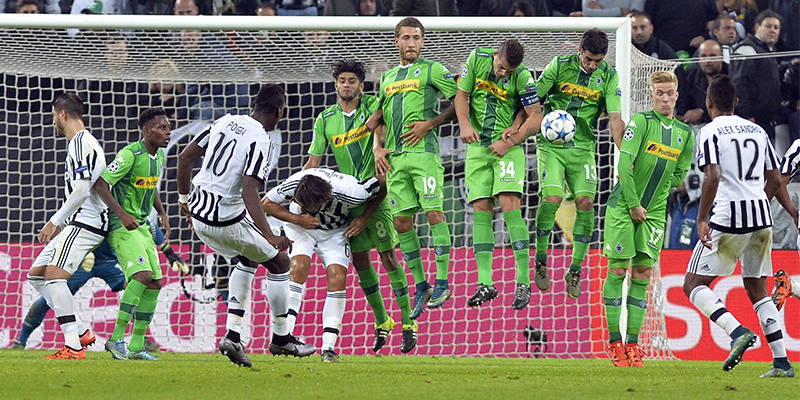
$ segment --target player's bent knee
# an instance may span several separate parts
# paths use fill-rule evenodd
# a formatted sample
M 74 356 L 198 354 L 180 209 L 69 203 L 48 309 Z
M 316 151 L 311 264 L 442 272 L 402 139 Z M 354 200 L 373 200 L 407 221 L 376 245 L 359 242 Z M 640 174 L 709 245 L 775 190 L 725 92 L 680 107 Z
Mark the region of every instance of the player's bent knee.
M 352 253 L 352 262 L 353 266 L 356 271 L 363 271 L 367 269 L 372 267 L 371 263 L 370 252 L 368 249 L 367 251 L 357 252 Z
M 395 249 L 392 249 L 378 253 L 382 262 L 384 269 L 388 272 L 392 272 L 396 270 L 399 266 L 399 261 Z
M 445 217 L 443 212 L 439 210 L 432 210 L 426 212 L 426 216 L 430 225 L 436 225 L 440 223 L 445 222 Z
M 338 291 L 345 290 L 347 269 L 343 265 L 337 264 L 331 264 L 326 267 L 327 283 L 328 291 Z
M 266 267 L 270 273 L 281 274 L 289 272 L 290 268 L 290 261 L 288 256 L 285 252 L 281 251 L 273 258 L 262 263 Z
M 159 279 L 157 280 L 151 280 L 147 285 L 147 289 L 156 290 L 161 290 L 163 286 L 161 281 L 163 280 Z
M 581 196 L 576 198 L 575 202 L 576 206 L 577 209 L 583 211 L 588 211 L 592 210 L 593 204 L 593 200 L 591 197 L 585 196 Z
M 545 199 L 543 200 L 554 203 L 560 206 L 563 200 L 563 197 L 555 196 L 547 196 L 543 198 Z
M 478 199 L 474 200 L 471 204 L 474 210 L 474 211 L 493 212 L 493 199 L 489 198 Z
M 413 218 L 411 217 L 399 216 L 395 216 L 393 221 L 395 228 L 398 233 L 403 233 L 411 231 L 413 228 Z

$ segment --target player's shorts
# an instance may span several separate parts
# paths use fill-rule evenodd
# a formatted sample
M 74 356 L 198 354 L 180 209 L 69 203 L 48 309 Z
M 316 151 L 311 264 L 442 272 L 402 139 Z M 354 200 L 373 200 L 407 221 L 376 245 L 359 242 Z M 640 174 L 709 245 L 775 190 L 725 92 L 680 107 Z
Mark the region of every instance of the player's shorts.
M 378 252 L 382 252 L 394 249 L 399 242 L 399 238 L 394 226 L 391 204 L 387 196 L 381 204 L 378 209 L 370 220 L 367 226 L 361 233 L 354 237 L 350 238 L 351 252 L 356 253 L 376 248 Z M 360 216 L 366 208 L 365 204 L 351 211 L 351 216 Z
M 391 168 L 387 175 L 387 181 L 388 193 L 394 216 L 413 216 L 421 207 L 425 212 L 434 210 L 443 211 L 443 194 L 444 168 L 438 155 L 427 153 L 401 153 L 388 155 Z
M 663 246 L 666 221 L 649 218 L 641 223 L 634 223 L 627 211 L 623 212 L 611 207 L 607 207 L 605 218 L 603 255 L 610 259 L 632 259 L 639 253 L 646 254 L 653 262 L 646 266 L 652 267 L 655 260 L 657 260 Z
M 81 265 L 85 256 L 99 245 L 104 240 L 104 236 L 83 227 L 72 225 L 68 225 L 45 246 L 45 248 L 39 253 L 31 267 L 41 267 L 50 265 L 54 265 L 64 270 L 72 276 Z
M 333 264 L 337 264 L 348 268 L 350 263 L 350 247 L 348 239 L 344 234 L 346 227 L 330 230 L 314 229 L 308 230 L 292 223 L 285 223 L 284 226 L 286 237 L 293 241 L 291 250 L 288 256 L 293 257 L 299 255 L 303 255 L 311 257 L 315 252 L 321 260 L 325 268 Z
M 573 148 L 553 148 L 541 146 L 537 148 L 537 164 L 540 182 L 540 194 L 542 198 L 550 196 L 564 197 L 564 189 L 563 184 L 565 180 L 569 191 L 576 197 L 586 196 L 594 199 L 596 195 L 598 182 L 596 160 L 595 153 L 583 149 Z
M 128 230 L 123 227 L 108 234 L 108 241 L 117 254 L 117 258 L 127 281 L 130 281 L 132 276 L 138 272 L 147 271 L 152 272 L 152 279 L 157 280 L 163 277 L 160 263 L 156 251 L 156 247 L 148 224 L 144 224 L 133 230 Z
M 504 157 L 497 157 L 490 148 L 476 145 L 469 145 L 467 151 L 465 177 L 468 204 L 478 199 L 495 197 L 500 193 L 515 193 L 521 196 L 524 190 L 524 185 L 526 177 L 526 156 L 524 150 L 519 146 L 513 146 Z
M 772 275 L 771 251 L 772 243 L 772 228 L 770 227 L 743 234 L 725 233 L 711 228 L 711 249 L 704 247 L 701 241 L 697 242 L 688 265 L 687 272 L 704 276 L 732 276 L 738 259 L 741 260 L 743 278 L 758 278 Z
M 258 263 L 262 263 L 273 258 L 278 254 L 278 250 L 271 244 L 267 240 L 253 223 L 248 214 L 242 220 L 228 226 L 218 226 L 208 225 L 196 219 L 192 220 L 194 231 L 205 244 L 228 261 L 239 255 Z

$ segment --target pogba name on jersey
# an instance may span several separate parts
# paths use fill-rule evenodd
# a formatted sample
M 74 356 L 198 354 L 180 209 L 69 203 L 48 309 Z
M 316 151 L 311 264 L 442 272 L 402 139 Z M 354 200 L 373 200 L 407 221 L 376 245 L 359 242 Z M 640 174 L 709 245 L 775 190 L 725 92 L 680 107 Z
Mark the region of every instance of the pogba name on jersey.
M 230 130 L 233 133 L 238 135 L 242 135 L 246 133 L 247 131 L 246 127 L 240 125 L 233 121 L 231 121 L 226 125 L 226 129 Z

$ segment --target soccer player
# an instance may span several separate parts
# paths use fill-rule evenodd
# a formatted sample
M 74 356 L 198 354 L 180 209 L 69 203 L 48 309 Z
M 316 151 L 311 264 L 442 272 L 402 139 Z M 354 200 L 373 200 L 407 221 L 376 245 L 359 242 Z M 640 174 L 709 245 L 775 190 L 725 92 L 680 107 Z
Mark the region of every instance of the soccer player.
M 498 293 L 492 282 L 493 251 L 495 246 L 492 223 L 495 197 L 499 202 L 509 234 L 517 266 L 517 283 L 512 307 L 516 310 L 523 310 L 530 301 L 530 267 L 529 234 L 520 209 L 526 174 L 526 154 L 520 143 L 540 129 L 543 115 L 534 80 L 529 70 L 523 66 L 524 48 L 518 40 L 506 40 L 498 49 L 478 48 L 471 52 L 462 71 L 455 100 L 455 108 L 459 123 L 461 140 L 468 145 L 465 175 L 468 201 L 474 208 L 473 249 L 478 269 L 478 287 L 468 302 L 469 307 L 476 307 L 497 297 Z M 520 126 L 522 118 L 515 118 L 520 106 L 527 115 L 524 125 Z
M 128 283 L 120 301 L 120 306 L 114 330 L 105 347 L 117 360 L 136 359 L 155 361 L 159 359 L 144 348 L 145 334 L 155 312 L 159 293 L 162 286 L 162 274 L 152 233 L 146 222 L 148 214 L 155 208 L 166 230 L 170 230 L 167 216 L 164 210 L 156 187 L 164 165 L 165 155 L 163 148 L 170 142 L 170 124 L 166 111 L 160 108 L 148 108 L 139 115 L 138 124 L 142 134 L 142 139 L 121 149 L 95 184 L 95 188 L 113 212 L 110 216 L 108 242 L 115 251 Z M 131 341 L 126 350 L 124 339 L 125 329 L 132 318 L 134 320 Z
M 75 93 L 66 92 L 55 99 L 52 104 L 55 132 L 69 139 L 65 176 L 65 202 L 38 233 L 38 240 L 46 245 L 37 257 L 28 273 L 28 280 L 53 308 L 64 336 L 65 346 L 58 352 L 44 358 L 53 359 L 86 359 L 83 347 L 96 341 L 93 333 L 82 324 L 75 311 L 74 300 L 66 282 L 82 263 L 85 256 L 102 242 L 108 230 L 108 209 L 92 186 L 106 168 L 103 150 L 98 142 L 85 127 L 82 119 L 83 102 Z
M 271 313 L 272 339 L 268 350 L 274 354 L 289 354 L 300 357 L 313 354 L 317 348 L 299 341 L 291 335 L 286 324 L 289 271 L 290 261 L 284 250 L 292 246 L 288 238 L 274 235 L 261 206 L 258 192 L 273 167 L 275 146 L 266 132 L 274 129 L 283 114 L 285 102 L 284 90 L 276 84 L 263 84 L 251 102 L 251 115 L 225 115 L 198 134 L 179 156 L 177 180 L 180 206 L 199 238 L 227 261 L 236 256 L 239 262 L 230 277 L 226 336 L 219 342 L 219 350 L 235 364 L 247 367 L 253 366 L 245 353 L 241 340 L 242 323 L 245 313 L 245 306 L 258 265 L 264 265 L 269 271 L 267 293 Z M 195 177 L 191 178 L 193 163 L 203 157 L 202 167 Z
M 360 225 L 348 225 L 348 216 L 354 208 L 365 204 L 372 209 L 376 209 L 386 196 L 385 186 L 375 177 L 360 181 L 353 176 L 344 174 L 329 169 L 311 168 L 295 173 L 279 185 L 271 189 L 262 200 L 262 208 L 272 216 L 286 222 L 283 226 L 287 236 L 293 243 L 290 252 L 291 263 L 290 278 L 294 290 L 301 290 L 307 279 L 311 262 L 311 256 L 315 253 L 322 260 L 326 273 L 328 291 L 323 310 L 322 362 L 338 362 L 335 346 L 341 328 L 346 302 L 346 275 L 350 260 L 350 246 L 346 230 L 357 235 L 364 227 Z M 294 311 L 295 319 L 302 297 L 302 295 L 289 297 L 289 309 Z M 294 318 L 289 318 L 290 332 L 293 327 Z M 289 210 L 284 209 L 285 204 L 289 206 Z
M 794 377 L 794 371 L 787 358 L 778 312 L 767 292 L 767 276 L 771 274 L 772 216 L 768 201 L 780 187 L 779 163 L 765 131 L 754 123 L 734 115 L 734 108 L 737 102 L 735 86 L 728 75 L 719 75 L 713 79 L 708 88 L 706 104 L 712 121 L 701 129 L 697 156 L 699 168 L 705 173 L 697 219 L 697 227 L 700 240 L 694 249 L 685 277 L 683 290 L 692 303 L 707 317 L 725 330 L 732 338 L 730 353 L 723 365 L 723 371 L 731 370 L 741 361 L 743 353 L 756 342 L 757 336 L 753 331 L 741 325 L 709 286 L 719 276 L 732 276 L 737 261 L 741 261 L 742 279 L 749 298 L 753 305 L 773 356 L 773 368 L 761 377 Z
M 399 241 L 394 227 L 389 199 L 384 197 L 383 201 L 371 203 L 374 207 L 361 206 L 352 210 L 349 217 L 352 229 L 345 232 L 350 239 L 353 266 L 359 276 L 359 283 L 372 310 L 375 318 L 373 351 L 377 352 L 383 347 L 396 323 L 387 313 L 380 290 L 378 275 L 371 264 L 370 249 L 376 248 L 384 268 L 390 278 L 392 290 L 402 315 L 403 349 L 409 351 L 415 346 L 417 327 L 417 322 L 410 318 L 411 308 L 408 293 L 408 284 L 405 272 L 399 265 L 395 249 Z M 313 140 L 308 150 L 309 158 L 303 169 L 319 167 L 326 148 L 330 146 L 340 173 L 353 176 L 361 182 L 375 175 L 374 155 L 372 151 L 373 135 L 366 129 L 365 120 L 379 108 L 378 97 L 362 94 L 366 72 L 362 62 L 351 60 L 343 60 L 332 63 L 332 70 L 338 98 L 337 104 L 328 108 L 318 116 L 315 124 Z M 292 311 L 296 312 L 302 297 L 302 287 L 290 280 L 290 319 Z M 353 235 L 356 229 L 363 229 L 360 233 Z
M 618 87 L 619 77 L 604 59 L 608 49 L 607 34 L 597 29 L 590 29 L 583 34 L 577 54 L 555 57 L 544 70 L 537 84 L 538 95 L 543 101 L 544 115 L 555 109 L 567 111 L 576 120 L 576 132 L 573 140 L 562 145 L 555 145 L 547 141 L 540 133 L 537 138 L 537 158 L 541 201 L 536 214 L 536 242 L 534 282 L 541 291 L 549 290 L 550 282 L 547 270 L 547 251 L 556 214 L 564 195 L 563 181 L 575 197 L 576 217 L 573 229 L 574 237 L 572 260 L 565 278 L 567 282 L 567 294 L 573 298 L 578 298 L 581 292 L 580 277 L 583 263 L 592 235 L 594 224 L 593 203 L 597 189 L 596 140 L 593 131 L 602 112 L 608 113 L 611 131 L 615 144 L 619 148 L 625 127 L 621 117 L 621 92 Z
M 793 218 L 796 226 L 800 226 L 798 223 L 798 209 L 791 201 L 786 186 L 791 180 L 800 170 L 800 139 L 793 142 L 786 152 L 781 165 L 781 173 L 782 183 L 780 188 L 776 194 L 776 197 L 782 205 Z M 781 269 L 775 273 L 775 289 L 772 295 L 773 301 L 779 311 L 782 309 L 788 297 L 793 296 L 800 299 L 800 290 L 796 291 L 793 289 L 800 288 L 800 282 L 787 275 L 785 271 Z M 800 250 L 800 235 L 798 235 L 797 242 Z
M 663 245 L 666 222 L 666 204 L 671 188 L 681 184 L 691 166 L 695 139 L 691 127 L 673 117 L 678 94 L 678 79 L 671 71 L 655 71 L 649 77 L 653 110 L 637 114 L 632 117 L 623 136 L 618 167 L 620 180 L 613 188 L 607 204 L 604 232 L 604 255 L 608 260 L 608 271 L 603 290 L 606 320 L 609 332 L 609 355 L 614 365 L 643 367 L 643 353 L 638 346 L 638 335 L 646 314 L 647 290 L 652 273 L 652 268 Z M 623 286 L 629 265 L 632 269 L 627 299 L 627 345 L 623 344 L 619 328 Z
M 442 64 L 420 57 L 425 31 L 423 25 L 414 17 L 406 17 L 397 24 L 394 31 L 395 43 L 400 53 L 400 65 L 382 74 L 379 92 L 381 108 L 370 116 L 366 127 L 373 132 L 382 120 L 386 124 L 385 147 L 381 135 L 375 135 L 374 146 L 376 169 L 377 174 L 386 174 L 388 191 L 393 210 L 394 225 L 399 237 L 401 250 L 415 280 L 416 288 L 411 319 L 417 319 L 427 306 L 432 308 L 441 307 L 451 294 L 448 282 L 451 240 L 450 233 L 443 211 L 443 196 L 444 168 L 439 157 L 438 126 L 451 120 L 455 112 L 452 104 L 437 116 L 436 108 L 440 93 L 452 101 L 458 89 L 452 75 Z M 436 274 L 435 287 L 431 287 L 427 280 L 420 253 L 420 242 L 413 224 L 413 217 L 420 208 L 425 212 L 432 233 L 436 263 Z

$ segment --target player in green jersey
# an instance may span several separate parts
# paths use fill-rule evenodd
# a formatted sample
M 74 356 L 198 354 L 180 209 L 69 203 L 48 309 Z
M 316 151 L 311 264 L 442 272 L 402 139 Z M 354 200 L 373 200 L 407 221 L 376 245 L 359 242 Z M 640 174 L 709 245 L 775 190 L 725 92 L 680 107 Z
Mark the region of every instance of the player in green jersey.
M 469 144 L 467 154 L 465 175 L 468 201 L 474 208 L 473 249 L 478 269 L 478 287 L 468 302 L 469 307 L 476 307 L 495 298 L 499 294 L 492 281 L 493 250 L 495 246 L 492 224 L 495 197 L 499 202 L 509 234 L 517 265 L 517 283 L 512 308 L 522 310 L 530 302 L 530 268 L 529 234 L 520 209 L 526 174 L 526 154 L 520 143 L 538 131 L 543 117 L 534 80 L 529 70 L 523 66 L 524 48 L 518 40 L 507 40 L 497 49 L 479 48 L 472 51 L 463 69 L 455 102 L 462 142 Z M 516 118 L 519 108 L 523 109 L 528 119 Z
M 536 245 L 534 281 L 541 291 L 549 290 L 550 282 L 547 270 L 547 250 L 557 211 L 563 198 L 565 180 L 569 190 L 575 197 L 576 217 L 573 229 L 574 240 L 571 264 L 565 276 L 567 283 L 567 294 L 573 298 L 578 298 L 581 292 L 580 279 L 583 261 L 587 252 L 594 226 L 593 203 L 597 189 L 596 140 L 593 131 L 599 117 L 604 112 L 608 113 L 612 136 L 618 148 L 625 127 L 621 117 L 621 92 L 618 87 L 618 75 L 604 59 L 608 49 L 608 39 L 605 33 L 597 29 L 590 29 L 583 34 L 577 54 L 555 57 L 544 70 L 537 84 L 538 95 L 543 101 L 544 115 L 556 109 L 570 113 L 576 121 L 576 132 L 573 140 L 562 145 L 556 145 L 547 141 L 540 133 L 537 138 L 537 159 L 541 200 L 536 216 Z
M 153 208 L 157 211 L 168 236 L 170 232 L 168 220 L 157 191 L 157 183 L 164 165 L 165 155 L 163 148 L 167 146 L 170 138 L 170 123 L 165 110 L 158 108 L 149 108 L 141 113 L 138 122 L 143 135 L 142 140 L 128 145 L 118 153 L 94 186 L 111 210 L 108 241 L 116 253 L 128 283 L 120 302 L 120 307 L 114 331 L 105 346 L 115 359 L 135 359 L 158 360 L 144 348 L 144 336 L 155 311 L 159 292 L 162 286 L 162 274 L 152 235 L 145 221 Z M 125 348 L 124 335 L 127 324 L 134 319 L 131 341 L 127 350 Z
M 374 155 L 372 151 L 373 135 L 365 126 L 366 119 L 380 107 L 377 96 L 362 94 L 366 72 L 363 62 L 351 60 L 343 60 L 332 63 L 332 71 L 338 98 L 338 103 L 320 113 L 315 123 L 313 140 L 308 150 L 309 158 L 303 169 L 319 168 L 326 149 L 331 148 L 340 172 L 353 176 L 362 181 L 375 175 Z M 373 351 L 378 351 L 385 345 L 389 333 L 397 323 L 387 314 L 380 289 L 378 276 L 371 263 L 370 250 L 375 247 L 391 282 L 391 286 L 402 315 L 403 343 L 401 350 L 406 353 L 416 346 L 417 323 L 410 318 L 411 308 L 408 293 L 408 282 L 404 271 L 399 265 L 395 250 L 398 240 L 391 213 L 391 205 L 388 199 L 384 201 L 355 208 L 350 214 L 351 223 L 345 233 L 350 239 L 352 263 L 359 277 L 359 283 L 372 310 L 375 318 Z M 290 296 L 302 294 L 290 290 Z
M 394 225 L 399 235 L 401 250 L 415 279 L 416 289 L 411 319 L 415 319 L 428 307 L 440 307 L 451 295 L 448 282 L 451 240 L 450 233 L 443 211 L 443 196 L 444 168 L 439 157 L 438 126 L 453 119 L 455 112 L 452 104 L 439 115 L 436 110 L 440 93 L 452 101 L 457 91 L 457 86 L 452 74 L 440 63 L 421 58 L 420 54 L 424 41 L 424 26 L 414 17 L 406 17 L 395 26 L 395 44 L 400 51 L 400 65 L 389 70 L 381 76 L 379 96 L 382 108 L 371 115 L 367 122 L 368 129 L 373 132 L 382 121 L 386 126 L 385 147 L 381 135 L 375 135 L 375 155 L 376 173 L 381 174 L 386 173 L 389 196 L 393 211 Z M 420 242 L 413 224 L 413 217 L 420 208 L 424 211 L 431 229 L 436 257 L 436 274 L 435 287 L 431 287 L 427 280 L 420 253 Z
M 671 71 L 656 71 L 649 77 L 653 110 L 634 115 L 629 122 L 623 136 L 618 167 L 619 181 L 613 188 L 607 204 L 604 231 L 604 255 L 608 260 L 608 272 L 603 288 L 604 303 L 610 343 L 608 354 L 615 366 L 632 366 L 643 367 L 642 358 L 644 354 L 638 346 L 638 334 L 645 318 L 647 301 L 647 290 L 652 273 L 652 268 L 662 248 L 666 223 L 666 209 L 670 188 L 680 186 L 691 166 L 695 139 L 691 128 L 674 117 L 673 113 L 678 96 L 678 79 Z M 624 346 L 619 328 L 623 286 L 629 265 L 631 269 L 631 277 L 626 301 L 627 309 L 626 345 Z

